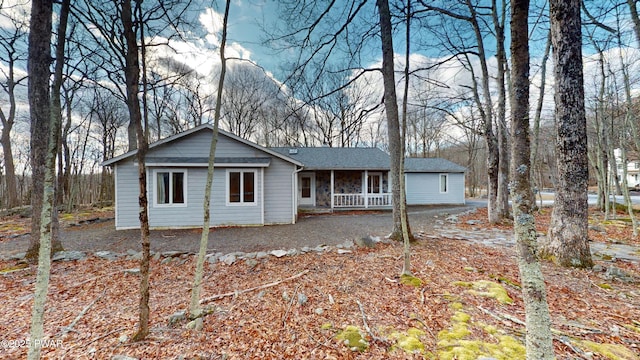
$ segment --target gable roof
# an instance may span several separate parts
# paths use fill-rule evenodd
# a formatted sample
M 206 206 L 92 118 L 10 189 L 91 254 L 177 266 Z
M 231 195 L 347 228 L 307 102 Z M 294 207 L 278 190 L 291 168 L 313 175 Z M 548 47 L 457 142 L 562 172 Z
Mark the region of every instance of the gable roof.
M 301 162 L 286 155 L 261 146 L 229 132 L 219 129 L 219 135 L 225 136 L 246 145 L 259 150 L 276 157 L 299 166 L 303 166 Z M 149 145 L 149 150 L 176 140 L 204 130 L 213 131 L 213 125 L 209 124 L 203 124 L 198 126 L 177 134 L 172 135 L 168 137 L 155 142 Z M 133 150 L 102 162 L 102 166 L 108 166 L 133 156 L 137 154 L 137 150 Z
M 390 159 L 387 153 L 377 148 L 358 148 L 310 147 L 277 147 L 271 149 L 281 154 L 286 155 L 301 162 L 306 170 L 390 170 Z
M 445 159 L 439 158 L 405 158 L 405 172 L 409 173 L 412 172 L 421 172 L 444 173 L 462 173 L 466 172 L 466 168 L 450 161 Z

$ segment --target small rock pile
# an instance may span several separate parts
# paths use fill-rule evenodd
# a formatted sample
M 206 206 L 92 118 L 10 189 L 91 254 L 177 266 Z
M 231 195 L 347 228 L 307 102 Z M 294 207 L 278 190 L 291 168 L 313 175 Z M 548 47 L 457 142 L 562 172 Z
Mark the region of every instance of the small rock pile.
M 310 247 L 306 246 L 299 249 L 293 248 L 287 250 L 279 249 L 269 251 L 249 252 L 232 252 L 227 254 L 220 252 L 210 253 L 206 255 L 206 261 L 213 264 L 218 263 L 222 263 L 228 265 L 232 265 L 239 261 L 243 261 L 251 267 L 257 265 L 258 260 L 270 257 L 281 258 L 287 256 L 294 256 L 309 253 L 323 253 L 330 252 L 335 250 L 338 254 L 346 254 L 351 253 L 356 246 L 363 247 L 375 247 L 376 243 L 384 242 L 378 237 L 370 236 L 366 236 L 355 240 L 348 240 L 343 243 L 334 246 L 330 246 L 322 244 L 315 247 Z M 185 264 L 195 253 L 191 252 L 175 251 L 166 251 L 164 252 L 151 252 L 152 259 L 158 261 L 162 264 L 174 263 Z M 117 253 L 103 250 L 93 252 L 94 257 L 111 261 L 119 259 L 134 260 L 142 260 L 142 252 L 130 249 L 123 253 Z M 90 253 L 79 251 L 62 251 L 55 254 L 52 258 L 53 261 L 81 261 L 87 259 Z M 0 258 L 0 260 L 11 260 L 24 261 L 25 252 L 12 255 L 6 258 Z

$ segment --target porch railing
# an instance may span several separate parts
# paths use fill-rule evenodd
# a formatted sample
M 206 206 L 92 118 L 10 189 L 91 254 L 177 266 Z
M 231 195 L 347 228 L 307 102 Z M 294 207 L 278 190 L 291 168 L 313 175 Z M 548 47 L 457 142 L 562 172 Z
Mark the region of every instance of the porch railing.
M 356 194 L 334 194 L 334 202 L 333 206 L 336 208 L 357 207 L 363 208 L 374 207 L 383 207 L 392 205 L 392 194 L 390 193 L 367 194 L 366 198 L 361 192 Z

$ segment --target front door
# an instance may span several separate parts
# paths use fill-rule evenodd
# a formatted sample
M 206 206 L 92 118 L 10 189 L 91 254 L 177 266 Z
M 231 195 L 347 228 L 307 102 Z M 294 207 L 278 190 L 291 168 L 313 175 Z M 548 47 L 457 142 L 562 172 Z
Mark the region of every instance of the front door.
M 299 184 L 300 192 L 299 191 L 300 199 L 299 204 L 307 206 L 315 206 L 315 174 L 310 173 L 310 174 L 300 174 L 300 180 Z

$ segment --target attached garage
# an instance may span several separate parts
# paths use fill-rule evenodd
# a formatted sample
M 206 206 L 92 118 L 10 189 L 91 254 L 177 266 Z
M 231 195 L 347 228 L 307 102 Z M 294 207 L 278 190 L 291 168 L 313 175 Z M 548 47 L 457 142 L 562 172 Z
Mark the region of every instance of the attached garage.
M 407 158 L 405 161 L 405 172 L 406 196 L 408 205 L 452 204 L 465 204 L 465 174 L 466 168 L 444 159 L 438 158 Z

